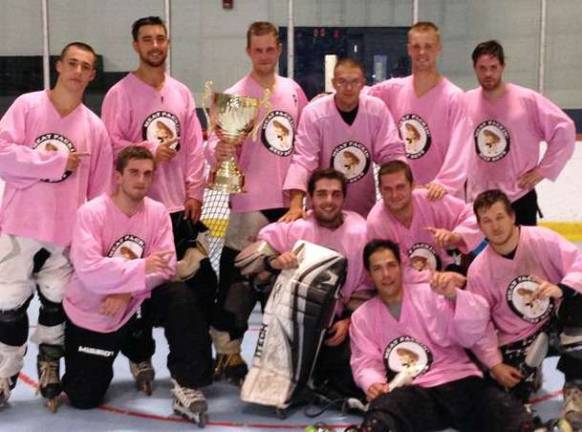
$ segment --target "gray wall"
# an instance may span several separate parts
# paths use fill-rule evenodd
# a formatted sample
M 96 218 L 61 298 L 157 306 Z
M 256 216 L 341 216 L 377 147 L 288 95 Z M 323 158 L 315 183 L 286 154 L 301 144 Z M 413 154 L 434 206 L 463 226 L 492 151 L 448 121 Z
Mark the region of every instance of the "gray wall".
M 529 87 L 538 88 L 539 29 L 541 0 L 419 0 L 419 19 L 433 21 L 441 27 L 444 49 L 440 69 L 465 90 L 476 85 L 470 62 L 470 53 L 477 42 L 491 38 L 499 39 L 505 45 L 507 57 L 507 79 Z M 249 65 L 244 49 L 245 45 L 244 34 L 249 23 L 256 20 L 269 20 L 278 25 L 287 25 L 287 0 L 234 0 L 234 10 L 222 10 L 221 0 L 171 0 L 172 30 L 172 71 L 174 76 L 188 84 L 199 98 L 205 80 L 214 79 L 217 90 L 227 87 L 248 71 Z M 164 0 L 49 0 L 50 52 L 56 55 L 65 43 L 77 39 L 89 42 L 103 55 L 106 72 L 133 70 L 137 62 L 131 46 L 130 25 L 136 18 L 146 15 L 163 15 Z M 579 77 L 582 66 L 582 44 L 579 28 L 582 21 L 582 0 L 548 0 L 547 27 L 545 94 L 564 108 L 582 108 L 582 87 Z M 412 0 L 295 0 L 295 25 L 300 26 L 404 26 L 412 22 Z M 0 26 L 3 30 L 3 42 L 0 47 L 0 55 L 42 55 L 41 0 L 3 0 L 3 13 L 0 17 Z

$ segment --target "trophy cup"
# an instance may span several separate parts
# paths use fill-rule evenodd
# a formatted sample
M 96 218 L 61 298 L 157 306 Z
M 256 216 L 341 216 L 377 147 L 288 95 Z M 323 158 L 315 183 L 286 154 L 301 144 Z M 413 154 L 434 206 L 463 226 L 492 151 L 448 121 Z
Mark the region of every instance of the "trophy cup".
M 205 94 L 203 100 L 203 106 L 208 124 L 208 133 L 215 132 L 220 141 L 239 146 L 250 133 L 255 138 L 259 126 L 258 117 L 259 107 L 264 106 L 267 113 L 270 109 L 269 99 L 271 94 L 270 90 L 266 89 L 262 100 L 255 98 L 223 93 L 212 92 L 212 82 L 208 80 L 205 84 Z M 208 187 L 215 191 L 231 194 L 244 192 L 244 175 L 238 167 L 234 157 L 230 157 L 220 163 L 212 169 L 208 181 Z M 211 97 L 210 109 L 207 108 L 207 101 Z

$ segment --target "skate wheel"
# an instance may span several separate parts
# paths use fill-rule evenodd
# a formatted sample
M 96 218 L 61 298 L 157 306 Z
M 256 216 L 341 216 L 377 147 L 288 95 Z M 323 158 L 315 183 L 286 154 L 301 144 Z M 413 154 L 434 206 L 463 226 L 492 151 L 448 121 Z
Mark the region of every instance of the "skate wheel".
M 276 410 L 276 415 L 280 420 L 284 420 L 287 419 L 288 415 L 287 411 L 286 409 L 278 408 Z
M 557 424 L 559 432 L 574 432 L 574 430 L 571 424 L 565 419 L 560 419 Z
M 150 382 L 144 382 L 142 385 L 142 390 L 147 396 L 151 396 L 153 392 L 152 385 L 152 383 Z
M 58 402 L 56 398 L 51 398 L 53 399 L 48 399 L 47 404 L 48 409 L 53 413 L 53 414 L 57 412 L 58 404 Z
M 205 428 L 205 427 L 208 423 L 209 418 L 207 413 L 202 413 L 200 415 L 197 423 L 199 428 Z

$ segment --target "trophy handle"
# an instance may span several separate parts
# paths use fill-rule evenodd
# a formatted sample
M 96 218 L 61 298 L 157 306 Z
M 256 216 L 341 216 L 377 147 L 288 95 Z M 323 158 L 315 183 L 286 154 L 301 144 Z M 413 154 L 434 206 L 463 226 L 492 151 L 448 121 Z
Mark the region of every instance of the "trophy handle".
M 251 133 L 253 140 L 256 140 L 257 133 L 267 115 L 268 115 L 272 107 L 270 99 L 272 93 L 270 89 L 266 87 L 263 97 L 259 103 L 259 107 L 264 107 L 263 115 L 260 121 L 256 121 Z
M 212 89 L 213 81 L 209 80 L 205 82 L 204 87 L 205 88 L 203 97 L 202 104 L 203 111 L 207 121 L 207 134 L 210 135 L 214 129 L 212 123 L 210 119 L 210 114 L 208 106 L 208 103 L 212 95 Z

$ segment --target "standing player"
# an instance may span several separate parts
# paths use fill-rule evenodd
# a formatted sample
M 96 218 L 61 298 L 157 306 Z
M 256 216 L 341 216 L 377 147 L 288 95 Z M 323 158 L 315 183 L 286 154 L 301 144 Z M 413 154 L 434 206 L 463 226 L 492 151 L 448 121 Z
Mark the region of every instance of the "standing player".
M 426 270 L 462 270 L 455 263 L 449 252 L 452 249 L 458 249 L 465 254 L 481 243 L 482 237 L 470 208 L 462 201 L 452 196 L 445 196 L 440 200 L 432 201 L 428 198 L 430 191 L 415 188 L 411 168 L 403 161 L 393 161 L 381 166 L 378 175 L 378 182 L 382 200 L 376 203 L 367 219 L 368 239 L 388 239 L 399 244 L 402 249 L 405 265 L 419 271 Z
M 260 228 L 277 220 L 286 213 L 289 202 L 283 191 L 283 182 L 288 169 L 294 144 L 294 136 L 301 112 L 307 101 L 299 85 L 292 80 L 278 75 L 276 69 L 281 52 L 281 45 L 276 27 L 267 22 L 255 22 L 248 28 L 246 51 L 252 63 L 252 69 L 250 73 L 224 92 L 238 95 L 262 98 L 266 89 L 271 90 L 271 112 L 259 112 L 259 120 L 264 118 L 256 140 L 250 135 L 237 150 L 230 144 L 220 142 L 215 135 L 209 138 L 209 159 L 220 162 L 236 154 L 240 168 L 245 175 L 246 193 L 230 196 L 231 214 L 221 258 L 218 303 L 218 311 L 213 324 L 213 341 L 218 354 L 215 377 L 227 376 L 238 382 L 246 373 L 246 368 L 240 356 L 240 343 L 243 333 L 236 328 L 234 310 L 240 301 L 256 303 L 256 295 L 243 280 L 234 266 L 234 257 L 243 249 L 255 240 Z M 234 283 L 237 288 L 231 289 Z
M 353 314 L 350 332 L 352 351 L 351 363 L 356 381 L 366 393 L 370 404 L 360 431 L 371 432 L 397 431 L 408 432 L 434 431 L 451 427 L 461 431 L 531 431 L 532 421 L 522 405 L 483 379 L 481 371 L 470 359 L 464 348 L 469 348 L 484 334 L 489 318 L 486 302 L 478 295 L 459 289 L 456 284 L 444 280 L 431 285 L 424 283 L 417 284 L 403 282 L 399 247 L 389 240 L 374 240 L 366 245 L 364 252 L 364 264 L 378 292 L 377 296 L 365 303 Z M 410 385 L 397 387 L 396 379 L 404 376 Z
M 467 187 L 468 200 L 473 201 L 478 194 L 486 190 L 499 189 L 508 195 L 515 213 L 517 225 L 536 225 L 538 208 L 535 186 L 545 178 L 555 180 L 574 151 L 575 143 L 575 129 L 573 121 L 559 108 L 550 101 L 532 90 L 503 81 L 505 62 L 503 47 L 495 40 L 479 43 L 472 53 L 473 65 L 480 87 L 467 92 L 464 96 L 466 108 L 474 126 L 474 146 L 472 152 L 472 168 L 469 172 Z M 543 157 L 539 160 L 541 140 L 547 142 L 547 149 Z
M 201 130 L 191 92 L 185 85 L 166 74 L 166 61 L 170 42 L 165 24 L 159 17 L 151 16 L 138 19 L 132 26 L 133 47 L 139 57 L 139 66 L 137 70 L 129 74 L 110 89 L 103 102 L 102 117 L 111 137 L 114 150 L 116 154 L 129 145 L 142 145 L 149 149 L 155 156 L 158 167 L 155 180 L 149 193 L 150 197 L 163 203 L 170 213 L 179 261 L 184 259 L 186 245 L 194 242 L 193 223 L 197 222 L 200 216 L 204 185 L 204 161 Z M 209 263 L 203 268 L 204 276 L 187 281 L 195 290 L 208 292 L 208 308 L 215 294 L 216 280 Z M 138 363 L 130 359 L 131 370 L 139 386 L 147 388 L 155 375 L 150 360 Z M 187 276 L 192 272 L 187 268 L 181 276 Z
M 95 76 L 96 53 L 89 45 L 75 41 L 64 48 L 56 64 L 58 78 L 54 89 L 26 94 L 18 98 L 0 121 L 0 175 L 6 183 L 0 219 L 0 332 L 0 406 L 7 400 L 23 365 L 28 329 L 27 309 L 36 288 L 41 302 L 38 325 L 31 339 L 40 345 L 37 360 L 40 388 L 43 397 L 48 398 L 51 410 L 56 410 L 56 398 L 61 391 L 59 372 L 59 360 L 63 353 L 64 324 L 65 318 L 62 308 L 64 289 L 72 269 L 65 252 L 71 241 L 72 224 L 76 210 L 87 198 L 91 199 L 104 191 L 109 184 L 112 163 L 111 148 L 107 132 L 101 121 L 82 102 L 85 89 Z
M 467 289 L 484 297 L 489 305 L 494 327 L 482 341 L 475 352 L 497 382 L 525 403 L 536 386 L 536 371 L 526 367 L 525 358 L 540 333 L 547 333 L 558 328 L 561 332 L 560 336 L 561 354 L 557 368 L 565 374 L 563 416 L 577 431 L 582 428 L 582 303 L 582 251 L 550 230 L 542 227 L 519 226 L 515 224 L 516 217 L 508 197 L 498 189 L 480 193 L 473 204 L 479 226 L 490 243 L 470 266 L 467 281 Z
M 175 275 L 176 260 L 170 219 L 164 205 L 146 197 L 154 179 L 155 163 L 153 154 L 144 147 L 130 146 L 120 152 L 116 164 L 115 173 L 116 191 L 111 195 L 104 194 L 79 208 L 74 228 L 71 255 L 74 272 L 68 285 L 64 305 L 67 317 L 64 389 L 72 405 L 82 409 L 95 408 L 101 403 L 113 377 L 113 363 L 119 351 L 133 358 L 147 359 L 152 355 L 155 347 L 148 337 L 152 326 L 159 323 L 163 326 L 169 346 L 168 365 L 173 380 L 174 410 L 196 422 L 206 423 L 207 402 L 199 387 L 210 384 L 211 355 L 208 340 L 208 327 L 194 291 L 179 282 L 168 283 Z
M 360 93 L 365 83 L 364 67 L 359 61 L 349 58 L 338 60 L 334 69 L 334 77 L 332 81 L 335 93 L 312 102 L 304 111 L 299 128 L 295 150 L 283 189 L 291 192 L 291 208 L 282 221 L 291 221 L 301 216 L 307 181 L 311 173 L 317 168 L 331 167 L 343 173 L 349 181 L 345 205 L 346 210 L 355 211 L 365 218 L 376 201 L 373 171 L 373 163 L 381 164 L 397 158 L 404 158 L 403 146 L 391 116 L 384 104 L 376 98 Z
M 428 188 L 430 200 L 441 198 L 446 192 L 464 199 L 464 184 L 467 173 L 467 160 L 471 135 L 469 122 L 465 118 L 461 97 L 462 91 L 439 73 L 437 62 L 442 49 L 438 27 L 430 22 L 418 22 L 412 26 L 408 33 L 408 53 L 412 62 L 412 75 L 404 78 L 394 78 L 375 85 L 369 90 L 369 94 L 379 97 L 385 102 L 398 125 L 405 147 L 405 152 L 417 183 Z

